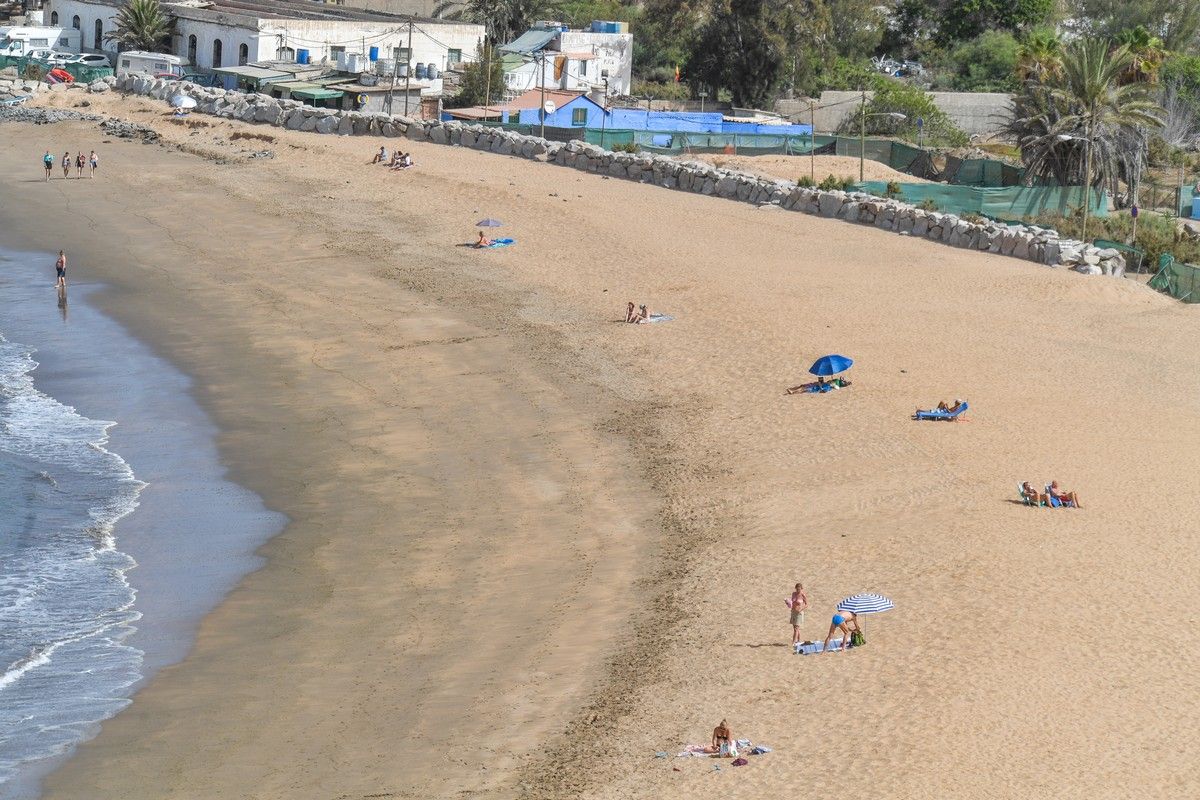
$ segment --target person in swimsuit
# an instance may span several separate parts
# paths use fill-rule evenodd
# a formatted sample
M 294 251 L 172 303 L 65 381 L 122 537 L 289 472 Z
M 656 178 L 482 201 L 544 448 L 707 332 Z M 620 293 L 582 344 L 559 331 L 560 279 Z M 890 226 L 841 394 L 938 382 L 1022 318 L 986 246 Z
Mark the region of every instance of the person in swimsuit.
M 1037 505 L 1049 505 L 1049 495 L 1037 492 L 1027 480 L 1021 485 L 1022 494 L 1028 502 Z
M 76 158 L 77 178 L 82 178 L 82 174 L 87 162 L 82 152 L 78 152 Z
M 832 617 L 831 625 L 823 646 L 823 652 L 829 652 L 829 644 L 836 632 L 841 631 L 842 639 L 839 649 L 846 650 L 852 632 L 861 632 L 856 613 L 852 612 L 847 613 L 837 612 Z
M 1047 493 L 1051 499 L 1055 500 L 1064 505 L 1069 505 L 1076 508 L 1081 508 L 1075 491 L 1061 491 L 1057 481 L 1052 481 L 1047 488 Z
M 493 243 L 493 241 L 485 236 L 485 233 L 481 230 L 479 233 L 479 238 L 475 246 L 479 248 L 483 248 L 490 247 Z
M 650 315 L 647 306 L 643 304 L 638 307 L 638 311 L 634 319 L 634 323 L 644 323 L 648 322 Z
M 64 251 L 60 249 L 55 265 L 56 273 L 57 277 L 56 282 L 56 287 L 61 290 L 66 290 L 66 274 L 67 258 Z
M 705 751 L 721 757 L 737 757 L 737 748 L 733 733 L 729 727 L 727 720 L 723 719 L 713 732 L 710 747 Z
M 91 150 L 89 159 L 90 167 L 90 177 L 93 178 L 98 167 L 98 155 L 95 150 Z
M 68 151 L 63 154 L 61 164 L 64 175 L 64 179 L 69 179 L 69 172 L 72 160 Z
M 808 598 L 801 583 L 797 583 L 793 592 L 787 603 L 790 609 L 790 623 L 793 628 L 793 638 L 792 642 L 793 646 L 801 641 L 800 627 L 803 621 L 803 614 L 808 606 Z
M 44 154 L 43 161 L 45 172 L 45 180 L 48 181 L 51 179 L 51 175 L 54 163 L 54 158 L 48 149 Z
M 632 301 L 627 301 L 627 312 L 625 322 L 628 323 L 632 323 L 636 322 L 637 314 L 635 303 Z

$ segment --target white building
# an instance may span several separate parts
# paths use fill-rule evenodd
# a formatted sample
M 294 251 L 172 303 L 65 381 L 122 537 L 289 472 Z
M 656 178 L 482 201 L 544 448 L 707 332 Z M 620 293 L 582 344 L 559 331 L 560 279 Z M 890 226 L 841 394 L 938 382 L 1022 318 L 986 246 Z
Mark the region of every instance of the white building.
M 606 76 L 609 94 L 630 94 L 632 80 L 633 34 L 570 30 L 564 31 L 557 27 L 533 28 L 513 42 L 498 48 L 505 53 L 505 83 L 509 96 L 516 96 L 528 90 L 544 86 L 549 89 L 604 92 Z
M 380 58 L 392 58 L 412 64 L 435 64 L 440 71 L 475 54 L 484 37 L 484 26 L 419 17 L 412 17 L 303 0 L 163 0 L 164 9 L 177 19 L 170 52 L 188 59 L 193 66 L 208 69 L 275 60 L 303 60 L 335 66 L 339 55 L 357 52 L 367 56 L 374 47 Z M 83 51 L 116 53 L 116 45 L 104 39 L 104 33 L 115 29 L 114 17 L 122 0 L 46 0 L 46 13 L 52 23 L 81 30 Z

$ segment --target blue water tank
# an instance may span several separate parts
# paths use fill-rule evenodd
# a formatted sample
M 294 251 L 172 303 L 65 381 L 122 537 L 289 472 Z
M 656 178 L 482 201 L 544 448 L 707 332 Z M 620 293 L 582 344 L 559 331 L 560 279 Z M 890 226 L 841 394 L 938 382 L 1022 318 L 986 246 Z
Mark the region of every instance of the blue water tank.
M 1194 197 L 1192 203 L 1192 208 L 1191 219 L 1200 219 L 1200 197 Z
M 296 63 L 304 65 L 309 63 L 310 54 L 308 49 L 298 49 L 296 52 Z
M 379 49 L 377 46 L 369 47 L 369 60 L 372 62 L 378 61 L 379 57 Z
M 427 69 L 426 64 L 422 62 L 417 62 L 415 69 L 415 77 L 419 80 L 423 80 L 427 78 Z
M 433 80 L 437 79 L 440 73 L 438 68 L 434 63 L 430 63 L 427 68 L 427 76 L 429 80 Z

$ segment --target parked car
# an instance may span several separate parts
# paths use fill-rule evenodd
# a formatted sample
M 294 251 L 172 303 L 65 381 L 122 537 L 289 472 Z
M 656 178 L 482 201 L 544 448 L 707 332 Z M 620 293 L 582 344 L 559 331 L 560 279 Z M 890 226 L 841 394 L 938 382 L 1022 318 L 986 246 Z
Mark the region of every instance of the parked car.
M 219 88 L 224 87 L 219 75 L 213 74 L 189 73 L 183 76 L 183 80 L 205 87 Z
M 110 67 L 111 63 L 109 57 L 99 54 L 81 54 L 73 63 L 77 63 L 89 67 Z

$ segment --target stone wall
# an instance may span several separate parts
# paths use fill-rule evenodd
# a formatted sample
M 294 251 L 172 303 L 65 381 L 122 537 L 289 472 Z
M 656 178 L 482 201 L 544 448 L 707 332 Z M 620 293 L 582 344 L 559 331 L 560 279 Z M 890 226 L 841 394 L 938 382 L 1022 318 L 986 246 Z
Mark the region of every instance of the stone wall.
M 124 91 L 163 100 L 184 90 L 198 101 L 197 113 L 327 135 L 357 135 L 402 138 L 521 157 L 585 172 L 750 203 L 777 205 L 780 209 L 839 219 L 959 247 L 1004 255 L 1053 266 L 1065 266 L 1084 274 L 1124 275 L 1125 261 L 1119 252 L 1059 238 L 1057 232 L 1031 226 L 975 221 L 861 193 L 802 188 L 793 183 L 715 167 L 705 163 L 646 153 L 616 153 L 578 141 L 562 143 L 457 121 L 424 121 L 397 115 L 321 109 L 260 94 L 247 94 L 140 76 L 127 76 L 95 83 L 88 90 L 103 91 L 112 86 Z

